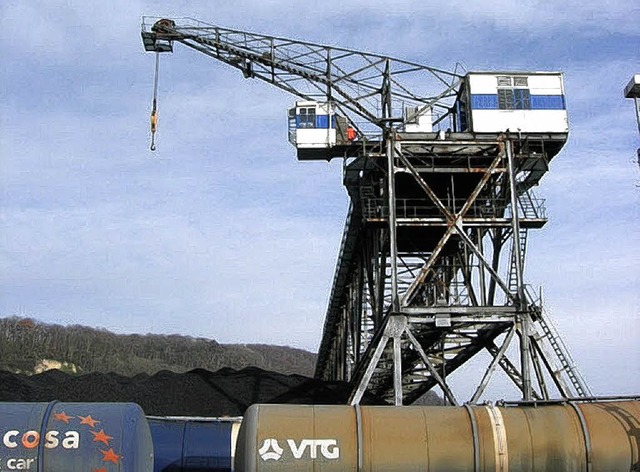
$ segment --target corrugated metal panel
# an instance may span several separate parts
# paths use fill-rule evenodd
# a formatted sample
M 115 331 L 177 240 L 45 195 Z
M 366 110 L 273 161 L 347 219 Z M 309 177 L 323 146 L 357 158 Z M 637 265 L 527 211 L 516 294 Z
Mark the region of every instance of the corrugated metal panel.
M 472 115 L 473 131 L 490 133 L 503 132 L 508 129 L 513 132 L 519 131 L 523 133 L 568 133 L 568 125 L 567 112 L 564 110 L 473 110 Z
M 227 422 L 223 423 L 213 422 L 206 423 L 200 422 L 188 422 L 185 429 L 184 454 L 185 471 L 229 471 L 232 467 L 231 437 L 232 425 Z
M 329 116 L 327 115 L 316 115 L 316 127 L 318 128 L 327 129 L 329 126 Z M 331 128 L 335 128 L 335 115 L 333 115 L 332 118 L 332 124 Z
M 471 94 L 471 109 L 498 109 L 498 94 Z
M 155 472 L 178 472 L 183 471 L 214 472 L 231 471 L 233 464 L 233 445 L 235 441 L 234 435 L 237 431 L 236 425 L 240 420 L 192 418 L 166 418 L 155 417 L 148 418 L 155 450 Z
M 466 80 L 468 84 L 470 93 L 473 94 L 495 94 L 497 87 L 497 76 L 502 74 L 481 74 L 469 73 Z
M 532 91 L 532 93 L 537 93 L 539 91 L 545 94 L 563 94 L 563 82 L 561 73 L 554 74 L 544 74 L 528 76 L 529 87 Z
M 149 424 L 153 441 L 154 451 L 154 472 L 167 471 L 177 471 L 182 470 L 183 462 L 184 423 L 179 421 L 171 421 L 149 420 Z
M 537 95 L 531 94 L 530 99 L 531 109 L 534 110 L 565 110 L 565 103 L 564 96 L 560 95 Z
M 532 94 L 529 96 L 530 106 L 530 110 L 561 110 L 565 109 L 565 103 L 564 96 L 560 95 L 538 95 Z M 471 97 L 471 108 L 475 110 L 494 110 L 499 109 L 499 104 L 498 95 L 486 94 L 473 94 Z M 511 89 L 507 89 L 507 91 L 511 91 Z M 517 88 L 515 91 L 519 91 Z

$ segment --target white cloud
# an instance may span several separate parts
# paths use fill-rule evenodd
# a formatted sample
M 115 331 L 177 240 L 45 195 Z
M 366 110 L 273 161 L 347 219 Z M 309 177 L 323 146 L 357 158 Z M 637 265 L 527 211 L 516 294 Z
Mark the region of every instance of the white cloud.
M 607 2 L 605 7 L 602 2 L 570 0 L 561 2 L 539 0 L 525 3 L 513 0 L 485 1 L 478 1 L 464 2 L 458 0 L 450 3 L 450 7 L 455 11 L 456 15 L 464 18 L 468 21 L 476 21 L 480 19 L 487 21 L 493 21 L 501 27 L 520 32 L 525 31 L 538 34 L 557 29 L 569 31 L 573 34 L 577 34 L 589 36 L 613 32 L 620 33 L 624 32 L 633 34 L 637 32 L 634 22 L 632 12 L 634 8 L 626 2 L 619 1 Z
M 12 235 L 3 244 L 3 301 L 22 303 L 10 290 L 26 295 L 20 288 L 34 284 L 54 287 L 61 299 L 46 299 L 54 295 L 48 291 L 31 294 L 31 300 L 40 310 L 39 315 L 51 319 L 62 313 L 68 313 L 87 323 L 116 328 L 121 324 L 137 331 L 178 332 L 212 337 L 222 341 L 265 341 L 273 339 L 309 348 L 316 344 L 334 264 L 325 254 L 335 254 L 339 226 L 325 218 L 312 216 L 291 220 L 276 209 L 255 208 L 244 210 L 211 207 L 214 218 L 192 221 L 181 215 L 161 212 L 145 213 L 142 208 L 109 204 L 103 206 L 67 211 L 62 216 L 58 211 L 36 210 L 4 213 L 3 223 L 11 225 Z M 188 321 L 193 317 L 209 321 L 210 325 L 195 325 Z M 317 328 L 310 333 L 308 328 L 310 323 Z

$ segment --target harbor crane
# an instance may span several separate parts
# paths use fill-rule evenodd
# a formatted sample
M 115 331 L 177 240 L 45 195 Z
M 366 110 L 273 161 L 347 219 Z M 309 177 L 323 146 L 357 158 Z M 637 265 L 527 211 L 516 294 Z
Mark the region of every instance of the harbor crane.
M 524 283 L 525 260 L 529 230 L 541 228 L 547 221 L 544 203 L 533 191 L 566 141 L 568 129 L 562 73 L 556 72 L 471 72 L 449 71 L 378 54 L 225 28 L 186 18 L 174 19 L 144 17 L 141 35 L 146 52 L 169 53 L 179 43 L 241 71 L 244 77 L 264 81 L 297 97 L 288 114 L 289 139 L 301 161 L 343 159 L 343 179 L 350 201 L 314 375 L 321 380 L 350 382 L 352 404 L 369 401 L 399 405 L 412 403 L 432 388 L 439 389 L 448 403 L 481 402 L 497 372 L 503 372 L 525 401 L 591 396 L 589 389 L 542 305 L 542 297 Z M 462 398 L 449 381 L 459 370 L 474 387 L 468 398 Z M 156 127 L 157 62 L 151 131 Z

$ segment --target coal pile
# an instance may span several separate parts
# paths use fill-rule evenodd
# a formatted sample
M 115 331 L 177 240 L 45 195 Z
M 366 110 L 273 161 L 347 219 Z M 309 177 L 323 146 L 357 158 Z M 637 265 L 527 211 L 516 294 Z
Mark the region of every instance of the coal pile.
M 240 370 L 226 368 L 213 372 L 197 369 L 184 373 L 161 371 L 153 375 L 141 374 L 131 377 L 110 373 L 93 373 L 77 376 L 53 370 L 36 375 L 28 376 L 0 371 L 0 401 L 47 402 L 56 400 L 64 402 L 134 402 L 139 404 L 147 415 L 170 416 L 242 416 L 250 405 L 256 403 L 331 404 L 346 404 L 349 396 L 349 385 L 343 382 L 324 382 L 299 375 L 287 375 L 251 367 Z

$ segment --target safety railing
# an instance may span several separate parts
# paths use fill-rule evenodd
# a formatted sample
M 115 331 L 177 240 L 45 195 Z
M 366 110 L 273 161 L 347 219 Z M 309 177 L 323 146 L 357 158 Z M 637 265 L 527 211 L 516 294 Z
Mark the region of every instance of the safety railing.
M 398 198 L 396 202 L 396 217 L 402 219 L 439 218 L 444 216 L 436 204 L 423 198 Z M 464 217 L 469 218 L 511 218 L 511 207 L 504 202 L 494 199 L 479 199 L 471 205 Z M 389 217 L 387 198 L 362 195 L 361 202 L 364 219 L 384 219 Z M 522 219 L 546 219 L 545 200 L 532 197 L 518 205 L 518 216 Z M 452 213 L 457 213 L 466 203 L 465 199 L 450 199 L 443 202 L 446 208 Z

